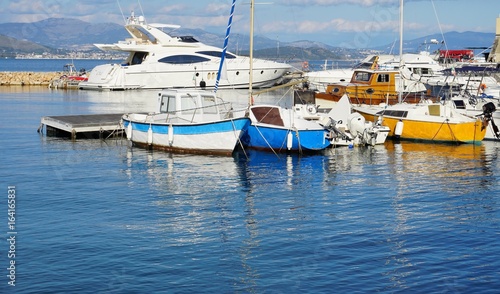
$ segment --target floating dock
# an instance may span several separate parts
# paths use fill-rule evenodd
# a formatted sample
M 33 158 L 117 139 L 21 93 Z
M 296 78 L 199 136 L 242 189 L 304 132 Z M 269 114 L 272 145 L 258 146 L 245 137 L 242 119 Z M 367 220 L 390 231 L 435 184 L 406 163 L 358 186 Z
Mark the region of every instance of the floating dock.
M 43 132 L 43 127 L 45 126 L 47 136 L 69 137 L 73 140 L 80 138 L 106 138 L 112 136 L 117 136 L 123 134 L 124 130 L 120 122 L 123 114 L 92 114 L 88 115 L 51 116 L 41 117 L 41 124 L 38 130 L 39 133 Z

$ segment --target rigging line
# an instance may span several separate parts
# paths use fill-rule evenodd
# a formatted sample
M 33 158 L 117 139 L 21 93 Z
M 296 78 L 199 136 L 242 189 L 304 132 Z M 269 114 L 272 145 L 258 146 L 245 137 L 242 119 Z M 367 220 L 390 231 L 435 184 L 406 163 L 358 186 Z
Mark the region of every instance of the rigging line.
M 241 134 L 240 132 L 240 136 L 237 137 L 238 142 L 247 160 L 249 159 L 249 158 L 243 144 L 241 140 Z M 231 119 L 233 130 L 233 135 L 236 131 L 237 133 L 236 127 L 234 121 L 234 119 Z
M 431 4 L 432 4 L 435 16 L 436 16 L 436 21 L 437 19 L 439 29 L 444 42 L 445 48 L 447 50 L 448 50 L 447 43 L 445 40 L 443 31 L 442 30 L 441 24 L 440 23 L 439 18 L 437 14 L 437 11 L 435 7 L 434 2 L 435 1 L 431 0 Z
M 298 143 L 299 153 L 300 154 L 302 155 L 303 153 L 300 137 L 299 130 L 295 127 L 294 127 L 296 134 Z
M 277 157 L 280 158 L 276 151 L 274 150 L 268 141 L 262 133 L 257 125 L 255 125 L 255 127 L 268 146 Z
M 128 24 L 126 23 L 126 19 L 123 12 L 123 11 L 119 2 L 119 0 L 117 0 L 117 3 L 123 18 L 124 24 Z
M 140 0 L 138 0 L 139 7 L 141 11 L 141 14 L 145 17 L 144 13 Z
M 446 121 L 447 120 L 443 121 L 439 128 L 433 137 L 432 140 L 433 141 L 440 131 L 443 125 L 444 125 Z

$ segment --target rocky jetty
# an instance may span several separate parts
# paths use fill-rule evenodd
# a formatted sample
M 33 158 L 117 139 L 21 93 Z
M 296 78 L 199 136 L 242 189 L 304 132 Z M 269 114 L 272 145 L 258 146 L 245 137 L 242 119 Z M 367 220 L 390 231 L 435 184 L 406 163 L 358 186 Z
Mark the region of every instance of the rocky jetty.
M 40 86 L 49 86 L 52 80 L 60 78 L 63 73 L 61 72 L 0 72 L 0 86 L 15 86 L 24 85 L 29 86 L 27 85 Z

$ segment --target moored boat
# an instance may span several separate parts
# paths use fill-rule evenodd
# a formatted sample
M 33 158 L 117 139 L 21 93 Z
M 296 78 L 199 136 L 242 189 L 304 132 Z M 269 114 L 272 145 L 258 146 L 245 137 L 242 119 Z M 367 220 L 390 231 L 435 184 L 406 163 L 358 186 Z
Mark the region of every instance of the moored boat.
M 91 70 L 88 81 L 80 84 L 80 89 L 97 90 L 159 89 L 166 88 L 213 88 L 216 82 L 222 55 L 222 49 L 202 43 L 191 36 L 175 36 L 164 31 L 180 28 L 176 25 L 156 24 L 148 24 L 143 16 L 136 17 L 133 13 L 129 18 L 125 28 L 132 37 L 114 44 L 95 44 L 99 49 L 125 52 L 129 54 L 128 58 L 122 63 L 100 65 Z M 249 82 L 249 58 L 225 52 L 225 78 L 219 81 L 218 88 L 248 88 Z M 291 66 L 284 63 L 260 59 L 253 59 L 254 87 L 268 87 L 280 82 L 284 74 L 291 70 Z
M 183 153 L 226 155 L 231 155 L 238 143 L 242 132 L 246 129 L 250 122 L 244 111 L 233 112 L 230 104 L 224 102 L 212 92 L 197 90 L 174 90 L 170 89 L 159 92 L 159 112 L 150 114 L 134 113 L 123 115 L 122 121 L 128 140 L 132 141 L 134 145 L 147 148 Z
M 323 150 L 330 146 L 329 131 L 315 121 L 307 120 L 296 115 L 293 109 L 280 107 L 275 105 L 254 105 L 249 107 L 249 117 L 251 122 L 242 138 L 243 146 L 252 149 L 279 152 L 296 152 L 300 153 L 315 152 Z
M 489 120 L 487 115 L 488 109 L 484 111 L 481 117 L 470 117 L 459 113 L 451 107 L 443 104 L 426 101 L 417 104 L 399 103 L 393 105 L 371 106 L 365 105 L 353 106 L 354 110 L 360 113 L 369 121 L 382 119 L 382 124 L 390 128 L 389 137 L 393 138 L 420 141 L 458 143 L 480 143 L 484 138 Z
M 327 87 L 325 92 L 318 92 L 315 96 L 317 100 L 327 102 L 325 103 L 338 102 L 346 93 L 349 97 L 352 104 L 358 104 L 377 105 L 381 103 L 394 104 L 398 102 L 399 91 L 404 92 L 406 102 L 416 103 L 426 96 L 427 89 L 422 83 L 417 80 L 409 79 L 412 75 L 407 68 L 401 68 L 398 70 L 372 69 L 359 69 L 354 71 L 350 82 L 345 82 L 330 84 Z

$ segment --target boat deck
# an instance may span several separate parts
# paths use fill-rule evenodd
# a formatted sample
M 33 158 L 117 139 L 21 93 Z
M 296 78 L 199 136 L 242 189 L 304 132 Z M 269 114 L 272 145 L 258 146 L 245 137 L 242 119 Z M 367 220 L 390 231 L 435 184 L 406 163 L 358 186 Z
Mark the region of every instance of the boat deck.
M 41 124 L 38 130 L 39 133 L 43 131 L 43 127 L 45 126 L 47 136 L 52 136 L 69 137 L 73 140 L 80 138 L 103 138 L 103 134 L 107 134 L 109 136 L 123 134 L 123 126 L 119 123 L 123 114 L 116 114 L 101 114 L 79 115 L 57 116 L 45 116 L 41 118 Z

